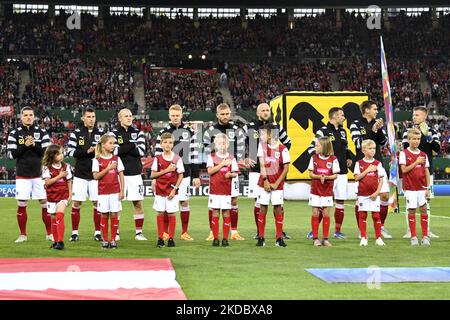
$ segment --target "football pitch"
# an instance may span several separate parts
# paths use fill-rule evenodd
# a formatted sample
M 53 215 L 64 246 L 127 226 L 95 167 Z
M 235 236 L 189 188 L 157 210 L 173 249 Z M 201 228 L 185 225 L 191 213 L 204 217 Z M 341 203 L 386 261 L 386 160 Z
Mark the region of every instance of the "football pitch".
M 366 283 L 356 284 L 328 284 L 306 272 L 305 268 L 365 268 L 370 266 L 387 267 L 450 267 L 450 197 L 436 197 L 431 204 L 432 212 L 431 225 L 433 233 L 438 234 L 441 238 L 432 240 L 431 247 L 411 247 L 408 239 L 402 239 L 406 229 L 405 214 L 393 214 L 387 217 L 386 227 L 395 238 L 386 240 L 386 247 L 375 247 L 372 218 L 368 218 L 369 247 L 360 247 L 352 200 L 347 202 L 342 231 L 349 237 L 345 240 L 330 238 L 333 248 L 313 247 L 312 242 L 305 237 L 310 228 L 311 209 L 305 201 L 285 201 L 285 230 L 292 238 L 286 242 L 288 246 L 284 248 L 275 246 L 275 227 L 272 213 L 268 215 L 266 230 L 266 247 L 256 247 L 252 200 L 245 198 L 239 199 L 239 231 L 246 241 L 230 241 L 230 248 L 212 247 L 210 242 L 205 240 L 209 232 L 207 213 L 207 197 L 191 198 L 191 218 L 189 232 L 195 241 L 188 242 L 179 240 L 181 224 L 177 216 L 176 248 L 156 248 L 156 221 L 152 197 L 144 200 L 145 215 L 144 234 L 150 241 L 134 241 L 134 224 L 131 204 L 124 201 L 120 224 L 120 238 L 118 250 L 101 250 L 100 243 L 92 241 L 93 230 L 92 207 L 87 203 L 82 207 L 80 227 L 80 240 L 75 243 L 67 242 L 71 232 L 70 213 L 66 212 L 66 249 L 62 251 L 49 250 L 49 242 L 45 240 L 45 231 L 37 201 L 31 201 L 28 208 L 28 243 L 14 244 L 19 232 L 16 219 L 16 203 L 14 199 L 0 199 L 0 258 L 61 257 L 164 258 L 172 259 L 177 279 L 188 299 L 250 299 L 254 300 L 273 299 L 450 299 L 450 283 L 382 283 L 379 289 L 370 289 Z M 420 219 L 417 219 L 417 229 L 420 236 Z M 400 198 L 401 207 L 404 212 L 404 198 Z M 335 226 L 332 217 L 331 232 Z

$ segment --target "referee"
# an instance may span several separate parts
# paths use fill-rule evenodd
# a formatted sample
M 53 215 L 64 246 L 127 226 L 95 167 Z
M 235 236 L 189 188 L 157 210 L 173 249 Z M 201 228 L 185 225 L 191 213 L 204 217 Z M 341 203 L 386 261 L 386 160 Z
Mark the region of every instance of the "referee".
M 413 127 L 418 129 L 421 133 L 421 139 L 418 149 L 426 153 L 430 164 L 429 170 L 430 172 L 430 184 L 431 188 L 432 188 L 434 179 L 432 162 L 433 156 L 433 152 L 437 153 L 441 153 L 440 138 L 440 134 L 433 129 L 429 127 L 426 121 L 428 114 L 428 110 L 422 106 L 418 106 L 413 109 L 413 117 L 412 115 Z M 405 149 L 409 147 L 409 144 L 407 138 L 407 132 L 409 128 L 407 128 L 403 134 L 402 139 L 403 148 Z M 427 201 L 427 210 L 429 222 L 428 229 L 430 225 L 430 208 L 429 201 Z M 429 236 L 433 238 L 440 238 L 429 230 L 428 231 Z M 408 225 L 408 230 L 404 237 L 405 238 L 411 238 L 410 230 Z M 433 194 L 433 188 L 430 193 Z
M 142 241 L 147 240 L 142 232 L 144 221 L 143 201 L 144 197 L 144 187 L 141 174 L 142 170 L 141 157 L 145 156 L 146 146 L 144 133 L 138 129 L 132 126 L 132 114 L 129 109 L 125 108 L 119 111 L 118 116 L 120 127 L 112 130 L 111 134 L 115 139 L 115 147 L 114 154 L 119 156 L 124 166 L 124 199 L 133 203 L 134 210 L 135 232 L 135 240 Z

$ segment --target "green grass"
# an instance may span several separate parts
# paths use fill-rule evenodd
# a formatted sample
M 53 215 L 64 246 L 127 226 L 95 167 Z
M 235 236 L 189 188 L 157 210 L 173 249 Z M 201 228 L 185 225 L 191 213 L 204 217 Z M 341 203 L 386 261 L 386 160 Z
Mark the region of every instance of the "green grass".
M 437 197 L 432 202 L 432 215 L 448 217 L 431 217 L 432 231 L 442 237 L 432 241 L 432 247 L 410 247 L 408 239 L 401 239 L 406 227 L 404 214 L 389 215 L 386 225 L 395 239 L 386 240 L 387 247 L 375 247 L 372 220 L 368 220 L 369 247 L 359 247 L 353 207 L 346 206 L 346 215 L 342 231 L 350 237 L 346 240 L 332 240 L 333 248 L 315 248 L 305 237 L 310 227 L 310 209 L 305 202 L 285 202 L 285 231 L 294 238 L 287 241 L 288 246 L 284 248 L 274 247 L 274 219 L 269 215 L 266 230 L 266 248 L 257 248 L 252 238 L 255 230 L 253 217 L 252 200 L 240 199 L 239 231 L 247 241 L 232 242 L 229 248 L 214 248 L 205 239 L 209 232 L 206 209 L 207 199 L 203 198 L 192 198 L 190 233 L 196 240 L 192 242 L 176 240 L 177 248 L 156 248 L 156 221 L 151 199 L 145 199 L 146 219 L 143 232 L 151 241 L 139 242 L 134 240 L 134 225 L 130 203 L 125 202 L 121 220 L 121 238 L 118 251 L 104 251 L 100 249 L 100 244 L 92 240 L 92 213 L 90 204 L 83 207 L 80 228 L 80 241 L 76 243 L 66 242 L 66 250 L 61 252 L 48 249 L 49 243 L 45 241 L 45 230 L 41 221 L 41 214 L 36 201 L 31 202 L 28 211 L 28 242 L 20 244 L 13 243 L 19 234 L 15 214 L 15 199 L 0 199 L 0 258 L 25 257 L 66 257 L 171 258 L 180 284 L 188 299 L 416 299 L 450 299 L 450 283 L 413 283 L 381 284 L 381 289 L 368 289 L 366 284 L 328 284 L 305 272 L 305 268 L 317 268 L 368 267 L 374 265 L 382 267 L 425 267 L 450 265 L 449 248 L 450 211 L 448 205 L 449 197 Z M 66 239 L 70 234 L 70 216 L 66 214 Z M 180 222 L 177 218 L 177 239 L 180 234 Z

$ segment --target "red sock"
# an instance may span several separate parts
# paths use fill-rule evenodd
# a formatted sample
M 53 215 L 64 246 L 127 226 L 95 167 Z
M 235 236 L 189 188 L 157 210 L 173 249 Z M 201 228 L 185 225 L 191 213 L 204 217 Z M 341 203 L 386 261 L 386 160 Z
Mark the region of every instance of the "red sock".
M 358 217 L 359 217 L 359 221 L 358 224 L 360 233 L 362 238 L 366 238 L 367 240 L 367 212 L 363 211 L 365 212 L 359 212 Z
M 175 229 L 176 223 L 176 218 L 175 214 L 170 214 L 169 216 L 168 214 L 169 226 L 168 230 L 169 238 L 174 238 Z
M 318 230 L 320 222 L 318 216 L 312 216 L 311 221 L 313 235 L 313 239 L 317 239 L 318 237 Z
M 101 215 L 101 223 L 100 223 L 102 235 L 103 241 L 108 242 L 109 242 L 108 233 L 108 228 L 109 216 L 107 215 Z
M 358 227 L 359 229 L 359 208 L 357 204 L 355 206 L 355 215 Z
M 53 239 L 56 241 L 61 242 L 62 242 L 64 237 L 65 228 L 64 213 L 65 212 L 57 212 L 56 215 L 57 233 L 58 237 Z
M 283 227 L 283 214 L 279 214 L 275 215 L 276 233 L 276 239 L 278 239 L 282 237 Z
M 101 229 L 101 216 L 102 216 L 99 212 L 98 214 L 97 208 L 94 207 L 93 212 L 93 216 L 95 231 L 100 231 Z
M 381 238 L 381 227 L 382 225 L 380 217 L 380 213 L 378 212 L 372 212 L 372 217 L 374 225 L 375 232 L 375 236 L 377 240 L 380 236 Z
M 164 223 L 165 218 L 165 214 L 158 214 L 157 217 L 157 221 L 158 237 L 159 239 L 163 239 L 163 235 L 165 231 L 165 221 Z
M 344 217 L 344 205 L 342 204 L 337 204 L 336 203 L 334 216 L 335 220 L 335 232 L 340 232 Z
M 187 232 L 188 231 L 188 227 L 190 215 L 190 211 L 188 210 L 184 211 L 182 211 L 181 210 L 180 215 L 182 226 L 182 234 Z
M 18 206 L 17 211 L 17 219 L 21 235 L 26 235 L 27 216 L 27 208 Z
M 264 238 L 265 236 L 265 232 L 266 218 L 266 214 L 259 213 L 258 218 L 258 233 L 261 238 Z
M 323 231 L 323 239 L 327 239 L 329 234 L 330 222 L 330 216 L 323 216 L 323 225 L 322 223 Z
M 227 217 L 223 216 L 223 239 L 224 239 L 228 240 L 229 236 L 230 229 L 231 225 L 231 217 L 229 216 Z
M 164 232 L 168 234 L 169 232 L 169 216 L 167 212 L 165 212 L 164 215 Z
M 51 221 L 51 217 L 47 212 L 47 208 L 42 208 L 42 220 L 44 223 L 46 230 L 47 235 L 50 235 L 52 231 Z
M 214 240 L 218 240 L 219 238 L 219 217 L 217 216 L 213 216 L 212 218 L 211 225 L 212 233 L 213 231 Z
M 428 214 L 425 213 L 424 215 L 422 212 L 421 217 L 421 221 L 422 233 L 422 237 L 424 237 L 428 236 Z
M 80 208 L 76 208 L 72 207 L 71 217 L 72 227 L 72 231 L 78 231 L 80 219 Z
M 320 224 L 323 218 L 323 208 L 319 208 L 319 214 L 318 218 L 319 220 L 319 224 Z
M 114 240 L 115 240 L 117 234 L 118 226 L 119 228 L 119 223 L 118 216 L 113 217 L 111 214 L 110 218 L 111 222 L 111 239 Z
M 212 219 L 213 213 L 212 209 L 208 208 L 208 212 L 209 224 L 210 229 L 212 232 Z
M 257 229 L 258 231 L 259 229 L 258 220 L 259 216 L 259 212 L 260 208 L 256 207 L 256 204 L 254 207 L 254 218 Z
M 144 221 L 144 213 L 142 212 L 140 213 L 135 213 L 134 215 L 135 229 L 135 233 L 137 234 L 142 232 Z
M 56 216 L 52 215 L 51 220 L 51 225 L 53 237 L 54 238 L 54 242 L 58 242 L 59 241 L 58 230 L 58 225 L 57 223 Z
M 388 212 L 388 205 L 381 205 L 380 208 L 380 213 L 379 213 L 381 221 L 381 225 L 384 225 Z
M 237 207 L 232 207 L 231 211 L 230 209 L 231 228 L 233 230 L 237 230 L 238 218 L 238 207 L 236 206 Z
M 408 214 L 408 218 L 409 226 L 411 233 L 411 237 L 415 237 L 417 236 L 416 231 L 416 218 L 414 213 L 412 214 Z

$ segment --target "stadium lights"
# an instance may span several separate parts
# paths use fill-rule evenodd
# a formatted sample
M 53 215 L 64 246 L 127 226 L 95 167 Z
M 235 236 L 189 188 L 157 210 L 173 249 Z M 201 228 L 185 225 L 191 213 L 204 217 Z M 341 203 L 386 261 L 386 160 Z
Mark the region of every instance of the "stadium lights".
M 188 56 L 188 59 L 192 59 L 192 55 L 190 53 Z
M 201 58 L 203 60 L 207 59 L 206 58 L 206 55 L 202 55 Z

